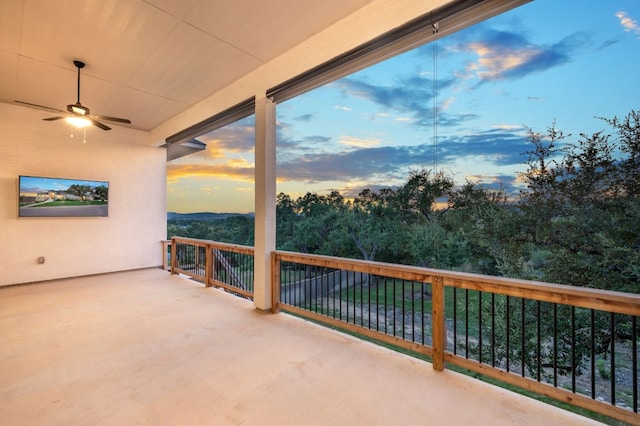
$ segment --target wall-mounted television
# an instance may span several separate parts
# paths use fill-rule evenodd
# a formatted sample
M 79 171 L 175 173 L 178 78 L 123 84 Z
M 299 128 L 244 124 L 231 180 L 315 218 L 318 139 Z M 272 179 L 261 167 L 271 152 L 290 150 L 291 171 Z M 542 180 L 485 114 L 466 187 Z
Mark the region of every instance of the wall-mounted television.
M 109 182 L 99 181 L 31 176 L 24 176 L 20 175 L 18 180 L 19 190 L 18 217 L 108 217 Z

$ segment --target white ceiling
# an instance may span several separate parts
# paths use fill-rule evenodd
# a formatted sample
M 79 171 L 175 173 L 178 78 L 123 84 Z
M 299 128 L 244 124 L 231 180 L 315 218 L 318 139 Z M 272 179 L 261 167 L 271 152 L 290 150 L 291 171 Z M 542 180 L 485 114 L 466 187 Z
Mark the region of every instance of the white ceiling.
M 132 121 L 131 128 L 150 130 L 232 82 L 267 62 L 360 8 L 373 0 L 54 0 L 0 0 L 0 101 L 9 102 L 19 101 L 61 109 L 77 100 L 77 72 L 72 60 L 77 59 L 87 63 L 82 71 L 80 101 L 95 114 L 128 118 Z

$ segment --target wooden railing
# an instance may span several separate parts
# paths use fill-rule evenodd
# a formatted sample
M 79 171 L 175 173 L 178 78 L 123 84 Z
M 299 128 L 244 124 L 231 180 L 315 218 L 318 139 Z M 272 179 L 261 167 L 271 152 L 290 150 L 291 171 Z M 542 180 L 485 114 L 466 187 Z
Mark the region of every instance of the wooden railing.
M 162 245 L 164 256 L 169 258 L 169 270 L 174 274 L 183 274 L 203 283 L 208 287 L 218 287 L 238 295 L 252 299 L 253 295 L 254 263 L 254 251 L 252 247 L 181 237 L 173 237 L 169 246 Z M 167 247 L 169 251 L 167 256 Z
M 272 310 L 289 312 L 430 357 L 434 368 L 441 371 L 450 364 L 538 394 L 632 424 L 640 424 L 639 405 L 639 337 L 640 295 L 384 263 L 279 251 L 272 253 Z M 219 287 L 242 297 L 253 298 L 254 250 L 250 247 L 174 236 L 170 242 L 163 242 L 163 254 L 172 273 L 186 275 L 209 286 Z
M 434 369 L 441 370 L 451 364 L 545 396 L 633 424 L 640 424 L 638 386 L 638 317 L 640 313 L 640 295 L 391 264 L 278 251 L 272 254 L 273 312 L 286 311 L 431 357 Z

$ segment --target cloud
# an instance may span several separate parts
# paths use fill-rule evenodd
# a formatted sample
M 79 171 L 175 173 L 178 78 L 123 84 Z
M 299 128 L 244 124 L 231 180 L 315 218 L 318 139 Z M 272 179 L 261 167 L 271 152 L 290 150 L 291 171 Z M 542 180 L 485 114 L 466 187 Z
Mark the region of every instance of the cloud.
M 220 156 L 216 151 L 232 152 L 237 153 L 246 152 L 244 153 L 253 152 L 255 145 L 255 118 L 253 115 L 226 126 L 222 127 L 199 137 L 197 139 L 207 144 L 207 150 L 213 158 L 219 158 Z
M 409 123 L 418 126 L 433 127 L 434 105 L 434 83 L 432 79 L 422 75 L 399 78 L 392 86 L 378 85 L 370 83 L 356 75 L 344 78 L 336 82 L 336 86 L 348 95 L 368 100 L 385 109 L 385 111 L 375 113 L 371 117 L 390 117 L 389 109 L 400 114 L 394 121 Z M 445 115 L 444 110 L 448 109 L 456 99 L 452 97 L 447 97 L 438 106 L 438 124 L 442 126 L 456 126 L 470 119 L 478 118 L 476 114 Z M 453 85 L 455 78 L 443 78 L 438 80 L 438 90 L 442 90 Z
M 299 122 L 309 122 L 314 118 L 314 114 L 309 113 L 305 113 L 307 114 L 304 114 L 294 117 L 293 120 Z
M 482 175 L 469 175 L 465 176 L 465 181 L 475 183 L 485 188 L 496 190 L 503 190 L 509 199 L 516 199 L 521 189 L 523 189 L 524 185 L 519 176 L 511 174 L 512 175 L 502 174 L 499 173 L 494 175 L 480 174 Z
M 365 99 L 370 101 L 385 108 L 401 112 L 410 112 L 415 117 L 427 113 L 431 110 L 430 102 L 432 102 L 433 96 L 433 83 L 430 79 L 418 76 L 404 80 L 392 86 L 386 86 L 371 84 L 363 80 L 356 77 L 349 77 L 341 79 L 337 84 L 340 89 L 352 96 Z
M 348 182 L 359 181 L 371 182 L 366 187 L 377 185 L 388 186 L 405 180 L 409 170 L 422 167 L 430 168 L 434 163 L 434 147 L 432 143 L 425 143 L 420 145 L 388 146 L 351 146 L 352 149 L 335 152 L 311 152 L 285 159 L 278 158 L 277 174 L 280 181 L 302 181 L 310 183 L 344 181 Z M 530 149 L 522 126 L 502 125 L 485 132 L 456 136 L 440 137 L 437 148 L 438 163 L 444 168 L 462 158 L 470 158 L 481 159 L 489 165 L 506 166 L 522 164 L 526 157 L 522 154 Z
M 600 51 L 605 49 L 620 42 L 620 40 L 616 39 L 611 39 L 603 41 L 595 50 L 598 51 Z
M 516 30 L 499 30 L 481 25 L 459 36 L 443 39 L 442 58 L 464 58 L 464 54 L 471 55 L 470 59 L 460 64 L 459 68 L 449 70 L 447 75 L 440 75 L 434 86 L 434 75 L 423 70 L 417 70 L 411 74 L 396 78 L 393 82 L 384 84 L 374 83 L 368 80 L 365 74 L 357 74 L 341 79 L 333 84 L 347 96 L 368 100 L 383 109 L 374 116 L 379 117 L 381 113 L 394 112 L 397 117 L 393 120 L 410 123 L 416 126 L 429 127 L 433 126 L 435 89 L 442 100 L 438 100 L 438 125 L 442 127 L 453 127 L 481 117 L 476 113 L 454 113 L 451 107 L 457 99 L 451 95 L 451 90 L 466 90 L 461 83 L 471 81 L 471 88 L 495 81 L 520 79 L 529 75 L 542 72 L 571 62 L 577 54 L 586 49 L 594 49 L 590 34 L 583 32 L 575 32 L 551 44 L 534 43 L 527 35 Z M 427 46 L 419 49 L 419 54 L 425 57 L 425 61 L 433 60 L 431 49 Z M 598 49 L 605 48 L 616 41 L 610 40 L 600 45 Z
M 285 161 L 279 162 L 277 166 L 277 175 L 280 180 L 289 180 L 310 182 L 350 180 L 359 179 L 367 179 L 375 175 L 396 175 L 407 161 L 405 149 L 394 147 L 370 147 L 334 153 L 310 153 Z
M 640 26 L 637 21 L 631 18 L 627 13 L 628 12 L 620 11 L 614 15 L 619 19 L 620 24 L 623 28 L 625 32 L 631 32 L 640 37 Z
M 372 147 L 379 146 L 382 142 L 378 139 L 363 139 L 350 136 L 343 136 L 339 138 L 342 145 L 354 147 Z
M 178 181 L 189 178 L 211 178 L 227 180 L 236 180 L 248 182 L 254 182 L 255 172 L 252 164 L 238 160 L 234 160 L 224 164 L 214 165 L 205 163 L 195 164 L 188 164 L 168 163 L 166 172 L 168 185 L 176 184 Z
M 478 84 L 509 79 L 518 79 L 533 73 L 541 72 L 570 62 L 578 50 L 589 45 L 589 38 L 586 33 L 578 32 L 570 35 L 551 45 L 536 44 L 530 41 L 521 33 L 484 28 L 482 30 L 474 33 L 474 41 L 460 43 L 449 47 L 450 50 L 472 54 L 477 58 L 466 63 L 464 70 L 457 73 L 459 77 L 466 79 L 474 78 L 478 80 Z
M 330 145 L 333 141 L 332 137 L 321 135 L 310 135 L 298 138 L 287 137 L 284 133 L 278 132 L 276 139 L 277 141 L 277 156 L 290 155 L 297 155 L 301 152 L 311 152 L 316 151 L 325 146 Z
M 439 161 L 453 163 L 457 158 L 464 157 L 470 157 L 481 158 L 497 166 L 506 166 L 522 163 L 525 158 L 522 154 L 530 149 L 530 144 L 520 130 L 524 130 L 522 127 L 519 129 L 514 128 L 508 129 L 495 128 L 484 132 L 458 136 L 440 137 L 438 158 L 439 156 Z
M 252 187 L 236 187 L 235 186 L 234 191 L 239 192 L 253 193 L 254 192 L 254 188 Z

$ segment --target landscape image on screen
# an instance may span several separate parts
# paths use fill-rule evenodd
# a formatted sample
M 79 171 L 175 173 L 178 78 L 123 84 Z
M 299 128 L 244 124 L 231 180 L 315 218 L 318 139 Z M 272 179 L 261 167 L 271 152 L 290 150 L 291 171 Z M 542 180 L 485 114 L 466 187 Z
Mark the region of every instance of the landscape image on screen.
M 19 217 L 108 217 L 108 200 L 109 186 L 108 182 L 44 177 L 19 176 Z

